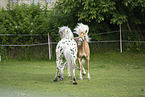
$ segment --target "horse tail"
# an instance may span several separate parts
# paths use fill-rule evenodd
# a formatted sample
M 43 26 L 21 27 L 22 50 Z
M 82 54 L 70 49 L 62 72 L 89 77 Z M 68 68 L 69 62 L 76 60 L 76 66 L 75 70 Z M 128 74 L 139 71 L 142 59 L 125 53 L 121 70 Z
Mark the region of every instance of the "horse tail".
M 75 60 L 76 62 L 76 58 L 72 56 L 71 52 L 69 48 L 65 47 L 64 51 L 64 55 L 67 63 L 68 71 L 71 72 L 72 72 L 73 68 L 74 70 L 76 66 Z

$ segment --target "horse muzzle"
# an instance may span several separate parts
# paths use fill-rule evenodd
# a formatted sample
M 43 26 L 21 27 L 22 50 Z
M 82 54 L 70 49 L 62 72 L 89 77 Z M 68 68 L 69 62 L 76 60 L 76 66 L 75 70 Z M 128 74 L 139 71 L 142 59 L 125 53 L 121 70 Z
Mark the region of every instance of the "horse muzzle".
M 80 46 L 83 42 L 83 38 L 81 37 L 79 37 L 77 41 L 78 45 Z

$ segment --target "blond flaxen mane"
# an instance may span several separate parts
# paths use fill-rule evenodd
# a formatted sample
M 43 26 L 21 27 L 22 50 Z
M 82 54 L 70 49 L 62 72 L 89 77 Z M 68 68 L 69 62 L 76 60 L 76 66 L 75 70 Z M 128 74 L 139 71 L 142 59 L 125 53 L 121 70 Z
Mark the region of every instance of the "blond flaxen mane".
M 88 43 L 90 39 L 88 36 L 89 29 L 88 25 L 84 25 L 83 23 L 78 23 L 78 24 L 74 30 L 75 32 L 72 33 L 76 33 L 78 35 L 82 34 L 80 33 L 85 33 L 86 35 L 86 39 Z

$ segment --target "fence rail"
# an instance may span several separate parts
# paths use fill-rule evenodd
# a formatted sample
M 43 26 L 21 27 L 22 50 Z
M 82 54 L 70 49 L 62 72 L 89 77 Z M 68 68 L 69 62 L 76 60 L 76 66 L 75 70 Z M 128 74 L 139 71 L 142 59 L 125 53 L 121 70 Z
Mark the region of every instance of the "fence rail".
M 19 46 L 19 47 L 22 46 L 35 46 L 48 45 L 48 43 L 38 43 L 40 44 L 36 44 L 24 45 L 0 45 L 1 46 L 9 47 L 8 46 L 14 47 Z M 112 40 L 108 41 L 91 41 L 88 43 L 107 43 L 120 42 L 120 40 Z M 132 41 L 122 40 L 122 42 L 123 42 L 126 43 L 124 42 L 133 43 L 145 43 L 145 41 Z M 50 42 L 50 44 L 57 44 L 57 42 Z
M 37 36 L 44 35 L 42 36 L 46 35 L 45 36 L 48 34 L 0 34 L 0 36 Z
M 49 59 L 51 59 L 51 49 L 50 51 L 51 47 L 52 44 L 57 44 L 57 42 L 51 42 L 50 39 L 49 33 L 47 34 L 0 34 L 0 36 L 47 36 L 48 38 L 48 42 L 46 43 L 30 44 L 24 45 L 19 44 L 21 45 L 14 45 L 16 44 L 11 45 L 7 44 L 0 44 L 0 46 L 6 47 L 10 47 L 8 46 L 13 47 L 26 47 L 35 46 L 48 45 L 49 53 Z M 100 41 L 92 41 L 88 42 L 91 44 L 100 43 L 116 43 L 116 42 L 120 43 L 120 50 L 122 54 L 122 49 L 121 51 L 122 47 L 122 43 L 145 43 L 145 41 L 133 41 L 123 40 L 122 41 L 121 36 L 121 27 L 119 31 L 105 32 L 94 34 L 93 35 L 109 34 L 114 33 L 120 33 L 120 40 L 114 40 Z M 58 34 L 55 34 L 55 36 L 58 36 Z M 124 30 L 122 30 L 122 31 L 126 31 Z

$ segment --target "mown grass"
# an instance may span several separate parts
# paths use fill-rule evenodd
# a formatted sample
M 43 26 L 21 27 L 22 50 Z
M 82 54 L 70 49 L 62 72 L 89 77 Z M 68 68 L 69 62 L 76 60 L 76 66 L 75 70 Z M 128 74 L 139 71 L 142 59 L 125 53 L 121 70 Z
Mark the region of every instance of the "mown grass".
M 56 66 L 55 61 L 24 61 L 10 60 L 6 62 L 0 62 L 0 97 L 118 97 L 116 96 L 123 97 L 144 97 L 145 95 L 145 54 L 141 53 L 123 53 L 123 54 L 112 52 L 110 53 L 100 53 L 92 55 L 91 56 L 90 65 L 90 69 L 91 79 L 89 80 L 88 81 L 87 76 L 82 77 L 85 79 L 81 80 L 78 80 L 79 78 L 79 72 L 80 71 L 76 70 L 76 78 L 77 76 L 78 85 L 73 85 L 72 82 L 72 78 L 67 77 L 67 70 L 63 71 L 65 72 L 64 77 L 64 81 L 53 82 L 54 77 L 56 71 L 55 70 Z

